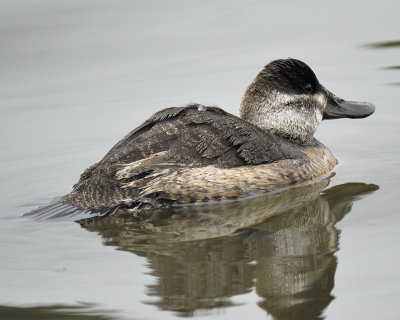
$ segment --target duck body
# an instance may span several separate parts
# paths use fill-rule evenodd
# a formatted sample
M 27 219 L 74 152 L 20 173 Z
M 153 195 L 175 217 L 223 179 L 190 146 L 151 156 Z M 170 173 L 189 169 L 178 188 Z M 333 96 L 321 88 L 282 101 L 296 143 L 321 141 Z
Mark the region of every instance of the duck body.
M 159 111 L 117 143 L 101 160 L 84 171 L 71 193 L 63 197 L 63 202 L 84 209 L 101 212 L 147 204 L 153 207 L 199 202 L 233 199 L 268 191 L 272 191 L 324 177 L 336 166 L 337 161 L 329 150 L 312 136 L 322 117 L 345 117 L 328 111 L 329 99 L 345 107 L 347 102 L 334 96 L 321 86 L 310 68 L 299 60 L 288 59 L 275 61 L 267 65 L 248 88 L 242 101 L 240 118 L 215 107 L 194 104 L 183 107 L 169 108 Z M 373 105 L 357 103 L 357 112 L 345 113 L 346 117 L 365 117 L 373 112 Z
M 315 139 L 307 143 L 299 144 L 269 133 L 246 121 L 215 107 L 208 107 L 195 104 L 184 107 L 169 108 L 156 113 L 139 127 L 130 133 L 108 152 L 102 160 L 87 169 L 83 174 L 71 193 L 64 197 L 64 201 L 72 205 L 97 211 L 102 211 L 117 207 L 129 206 L 140 203 L 147 203 L 157 206 L 176 203 L 187 203 L 231 199 L 248 196 L 255 193 L 275 190 L 319 177 L 329 173 L 337 163 L 329 149 Z

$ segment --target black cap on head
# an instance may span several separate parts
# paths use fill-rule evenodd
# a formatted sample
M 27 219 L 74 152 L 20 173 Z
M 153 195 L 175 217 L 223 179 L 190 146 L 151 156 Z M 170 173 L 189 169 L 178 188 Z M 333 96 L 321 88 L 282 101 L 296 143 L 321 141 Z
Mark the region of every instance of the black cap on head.
M 300 60 L 290 58 L 288 59 L 283 59 L 275 60 L 266 65 L 256 78 L 258 78 L 265 81 L 267 85 L 273 89 L 290 94 L 310 94 L 317 92 L 320 88 L 319 82 L 316 76 L 309 66 Z

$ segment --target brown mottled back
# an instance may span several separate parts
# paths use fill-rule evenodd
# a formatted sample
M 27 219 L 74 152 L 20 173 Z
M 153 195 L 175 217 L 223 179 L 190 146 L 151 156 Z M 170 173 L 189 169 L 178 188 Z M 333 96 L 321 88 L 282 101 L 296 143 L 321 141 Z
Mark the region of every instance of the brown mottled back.
M 126 136 L 109 151 L 101 160 L 85 170 L 72 192 L 64 197 L 64 201 L 77 207 L 99 211 L 106 211 L 113 208 L 124 206 L 131 206 L 140 202 L 139 195 L 145 190 L 148 183 L 156 178 L 174 175 L 184 169 L 207 167 L 219 168 L 223 169 L 271 163 L 279 160 L 290 159 L 302 159 L 306 158 L 304 154 L 296 144 L 265 132 L 256 126 L 216 107 L 206 107 L 197 104 L 184 107 L 170 108 L 159 111 L 141 125 Z M 178 201 L 173 195 L 153 193 L 153 204 Z M 174 183 L 179 184 L 179 178 Z M 176 186 L 178 190 L 183 186 Z

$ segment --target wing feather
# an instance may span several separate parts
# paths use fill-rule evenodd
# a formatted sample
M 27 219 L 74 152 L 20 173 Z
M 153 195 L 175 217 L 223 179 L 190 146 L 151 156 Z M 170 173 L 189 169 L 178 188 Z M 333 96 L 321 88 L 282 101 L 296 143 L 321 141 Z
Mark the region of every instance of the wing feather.
M 254 165 L 273 162 L 286 159 L 301 159 L 304 155 L 297 148 L 293 148 L 291 143 L 273 135 L 268 134 L 250 123 L 243 120 L 216 107 L 205 107 L 198 105 L 191 105 L 186 107 L 170 108 L 159 111 L 142 124 L 127 135 L 118 143 L 98 162 L 87 169 L 83 174 L 71 193 L 63 198 L 67 202 L 78 206 L 99 207 L 108 203 L 121 203 L 122 199 L 131 198 L 139 193 L 153 177 L 163 174 L 173 174 L 178 170 L 184 167 L 203 167 L 212 165 L 221 168 L 231 168 L 246 165 Z M 103 199 L 99 194 L 104 195 Z

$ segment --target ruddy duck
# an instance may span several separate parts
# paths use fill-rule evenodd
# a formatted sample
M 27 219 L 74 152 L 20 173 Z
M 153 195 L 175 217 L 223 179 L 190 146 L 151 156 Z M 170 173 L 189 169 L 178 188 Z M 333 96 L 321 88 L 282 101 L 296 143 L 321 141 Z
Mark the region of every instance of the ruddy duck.
M 329 150 L 312 136 L 323 119 L 352 118 L 364 118 L 374 113 L 374 107 L 371 103 L 345 101 L 334 95 L 321 85 L 314 73 L 304 62 L 294 59 L 280 59 L 272 62 L 265 66 L 246 90 L 240 106 L 240 118 L 213 106 L 205 106 L 198 104 L 165 109 L 156 113 L 116 144 L 101 160 L 85 170 L 71 192 L 62 198 L 63 202 L 80 208 L 98 212 L 109 212 L 118 208 L 129 208 L 144 204 L 156 207 L 174 204 L 233 199 L 263 192 L 275 190 L 327 176 L 338 162 Z

